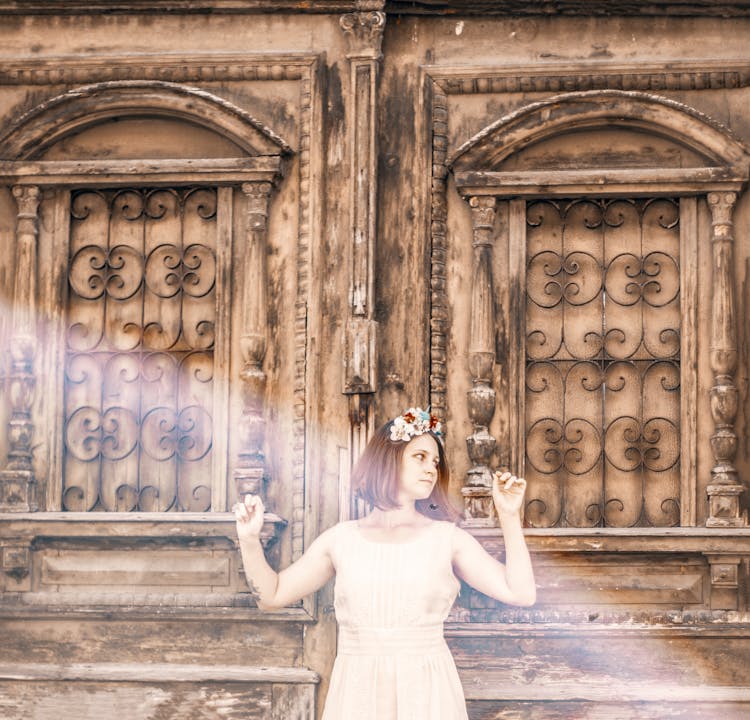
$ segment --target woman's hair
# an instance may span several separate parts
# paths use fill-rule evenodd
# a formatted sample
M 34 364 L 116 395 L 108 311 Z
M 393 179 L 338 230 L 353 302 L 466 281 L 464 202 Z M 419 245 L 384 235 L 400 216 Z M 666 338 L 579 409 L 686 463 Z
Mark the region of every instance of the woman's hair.
M 352 487 L 356 494 L 371 506 L 384 510 L 393 509 L 399 507 L 397 500 L 400 468 L 403 455 L 408 442 L 403 440 L 391 440 L 390 433 L 393 419 L 377 429 L 352 471 Z M 426 433 L 433 437 L 438 448 L 437 481 L 429 497 L 423 500 L 417 500 L 415 506 L 418 511 L 428 517 L 456 521 L 460 515 L 451 504 L 448 491 L 449 479 L 449 471 L 445 453 L 440 437 L 431 430 Z

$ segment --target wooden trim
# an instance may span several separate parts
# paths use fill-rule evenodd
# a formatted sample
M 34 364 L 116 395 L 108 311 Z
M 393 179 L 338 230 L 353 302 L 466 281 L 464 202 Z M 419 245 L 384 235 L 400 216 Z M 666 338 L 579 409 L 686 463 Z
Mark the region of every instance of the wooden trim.
M 67 538 L 91 538 L 104 537 L 124 540 L 130 538 L 171 538 L 175 540 L 215 538 L 225 539 L 234 546 L 236 542 L 234 513 L 117 512 L 105 513 L 75 512 L 40 512 L 29 513 L 0 513 L 0 537 L 11 537 L 31 540 L 38 537 L 50 541 Z M 665 551 L 740 552 L 747 554 L 750 549 L 750 528 L 708 528 L 702 527 L 643 528 L 532 528 L 524 531 L 529 543 L 542 547 L 550 543 L 560 543 L 560 549 L 576 549 L 591 552 L 608 552 L 612 550 L 660 552 L 660 542 Z M 499 528 L 471 529 L 472 534 L 479 539 L 498 541 L 503 535 Z
M 169 13 L 194 14 L 237 14 L 242 15 L 278 12 L 288 12 L 310 14 L 334 14 L 358 9 L 358 3 L 354 0 L 315 0 L 315 2 L 300 2 L 300 0 L 156 0 L 93 0 L 34 0 L 19 2 L 19 0 L 1 0 L 0 5 L 0 15 L 31 15 L 35 14 L 70 15 L 83 15 L 108 13 L 121 14 L 165 14 Z
M 158 159 L 67 161 L 0 161 L 0 182 L 4 184 L 24 184 L 68 186 L 111 186 L 131 184 L 135 181 L 151 184 L 186 184 L 203 183 L 217 185 L 236 184 L 249 181 L 262 181 L 275 182 L 281 170 L 281 158 L 273 156 L 200 160 L 184 159 Z
M 509 364 L 509 384 L 513 394 L 509 415 L 511 442 L 511 467 L 521 476 L 525 475 L 525 322 L 526 264 L 526 201 L 522 199 L 514 199 L 509 204 L 508 242 L 509 282 L 510 293 Z
M 220 512 L 228 510 L 227 506 L 229 467 L 229 369 L 231 362 L 231 323 L 232 273 L 233 208 L 234 190 L 230 187 L 217 189 L 217 217 L 216 290 L 215 307 L 216 317 L 214 354 L 213 429 L 213 451 L 211 497 L 211 510 Z
M 561 681 L 555 684 L 547 683 L 522 687 L 519 683 L 492 677 L 496 674 L 486 670 L 477 675 L 474 669 L 466 669 L 475 682 L 465 683 L 467 687 L 466 700 L 494 700 L 501 698 L 505 701 L 539 701 L 560 703 L 567 701 L 602 703 L 616 703 L 620 702 L 637 703 L 639 707 L 646 703 L 672 703 L 689 704 L 702 702 L 711 703 L 750 703 L 750 687 L 664 684 L 653 681 L 653 686 L 642 683 L 625 682 L 621 685 L 610 683 L 596 685 L 582 681 Z
M 258 667 L 239 665 L 208 665 L 161 663 L 101 663 L 61 665 L 57 664 L 25 663 L 0 666 L 0 680 L 31 681 L 140 682 L 148 684 L 182 682 L 196 683 L 219 682 L 317 684 L 320 680 L 318 673 L 303 667 Z
M 216 598 L 210 595 L 177 596 L 173 602 L 173 595 L 136 595 L 132 593 L 126 596 L 111 593 L 107 596 L 87 593 L 84 604 L 81 594 L 69 595 L 58 593 L 22 593 L 20 598 L 12 602 L 5 600 L 0 606 L 0 620 L 62 620 L 82 619 L 88 621 L 95 619 L 137 621 L 187 621 L 240 623 L 244 625 L 255 623 L 299 623 L 307 625 L 318 621 L 303 608 L 294 607 L 272 612 L 262 611 L 250 605 L 244 594 Z M 144 604 L 145 599 L 150 599 L 150 604 Z
M 556 622 L 550 619 L 540 625 L 537 621 L 513 623 L 499 622 L 446 622 L 444 626 L 444 636 L 449 639 L 455 638 L 458 642 L 463 638 L 490 638 L 500 642 L 509 639 L 542 637 L 546 639 L 577 638 L 597 639 L 615 637 L 662 638 L 721 638 L 721 639 L 750 637 L 750 625 L 742 623 L 717 622 L 713 624 L 693 620 L 690 624 L 680 623 L 676 624 L 645 624 L 640 622 L 627 625 L 622 623 L 607 623 L 600 614 L 595 622 L 587 621 L 585 625 L 575 623 L 565 622 L 562 618 Z M 664 616 L 656 611 L 655 616 L 663 620 Z
M 474 171 L 459 172 L 455 174 L 458 191 L 465 196 L 488 194 L 500 197 L 525 197 L 532 198 L 594 194 L 601 197 L 624 195 L 631 197 L 641 197 L 671 194 L 676 195 L 698 195 L 713 190 L 731 190 L 739 192 L 748 178 L 748 168 L 726 167 L 703 167 L 686 169 L 622 169 L 508 172 Z
M 694 527 L 686 528 L 649 528 L 538 528 L 524 530 L 526 540 L 532 552 L 639 553 L 747 553 L 750 546 L 750 528 L 731 529 Z M 502 534 L 499 529 L 470 529 L 471 533 L 481 542 L 502 547 Z
M 694 527 L 697 523 L 697 447 L 698 443 L 697 412 L 698 400 L 697 355 L 698 241 L 697 198 L 684 198 L 680 198 L 680 281 L 682 326 L 680 355 L 681 385 L 680 435 L 681 439 L 680 487 L 681 527 Z
M 62 487 L 64 446 L 61 421 L 64 405 L 65 341 L 65 310 L 67 302 L 67 270 L 69 251 L 70 205 L 70 192 L 60 191 L 44 198 L 43 202 L 54 202 L 54 225 L 49 235 L 42 229 L 41 242 L 49 236 L 50 244 L 49 252 L 45 252 L 47 262 L 40 266 L 40 273 L 49 272 L 49 281 L 40 283 L 40 308 L 48 326 L 48 342 L 44 356 L 45 367 L 40 387 L 47 405 L 39 420 L 39 430 L 49 441 L 49 463 L 46 477 L 37 479 L 40 484 L 45 483 L 43 508 L 49 511 L 60 511 L 62 507 Z

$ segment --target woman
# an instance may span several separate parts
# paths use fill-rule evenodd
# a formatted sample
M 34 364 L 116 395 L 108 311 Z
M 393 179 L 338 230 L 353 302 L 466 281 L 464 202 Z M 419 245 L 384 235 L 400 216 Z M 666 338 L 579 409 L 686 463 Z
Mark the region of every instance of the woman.
M 448 501 L 448 468 L 440 435 L 440 423 L 425 410 L 411 408 L 376 431 L 353 472 L 353 485 L 372 509 L 365 518 L 339 523 L 319 535 L 300 559 L 278 574 L 267 564 L 259 538 L 263 522 L 263 502 L 255 495 L 236 506 L 237 526 L 246 577 L 261 609 L 283 608 L 318 589 L 336 574 L 335 611 L 339 626 L 338 649 L 322 720 L 465 720 L 467 716 L 463 692 L 453 659 L 443 637 L 443 623 L 460 588 L 457 576 L 486 595 L 508 604 L 533 605 L 536 595 L 533 573 L 521 526 L 520 514 L 526 482 L 506 472 L 494 474 L 492 496 L 503 531 L 506 550 L 506 565 L 492 558 L 470 534 L 450 521 L 456 514 Z

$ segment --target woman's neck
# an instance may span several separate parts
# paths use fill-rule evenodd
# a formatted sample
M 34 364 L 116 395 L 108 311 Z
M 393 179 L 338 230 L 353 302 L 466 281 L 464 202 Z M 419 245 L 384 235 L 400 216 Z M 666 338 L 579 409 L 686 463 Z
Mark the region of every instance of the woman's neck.
M 375 508 L 367 515 L 367 523 L 376 526 L 386 528 L 395 528 L 405 526 L 412 526 L 422 524 L 426 518 L 422 514 L 418 512 L 413 501 L 410 503 L 406 503 L 397 508 L 386 510 Z

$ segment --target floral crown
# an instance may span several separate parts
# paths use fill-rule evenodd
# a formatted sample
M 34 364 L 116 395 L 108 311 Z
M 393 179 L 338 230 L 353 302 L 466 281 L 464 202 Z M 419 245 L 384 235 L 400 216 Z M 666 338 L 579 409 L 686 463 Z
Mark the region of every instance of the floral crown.
M 441 424 L 437 417 L 430 413 L 429 410 L 424 410 L 418 407 L 411 407 L 402 414 L 394 419 L 390 431 L 390 437 L 391 441 L 403 441 L 408 442 L 414 437 L 431 431 L 431 432 L 440 437 L 441 431 Z

